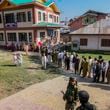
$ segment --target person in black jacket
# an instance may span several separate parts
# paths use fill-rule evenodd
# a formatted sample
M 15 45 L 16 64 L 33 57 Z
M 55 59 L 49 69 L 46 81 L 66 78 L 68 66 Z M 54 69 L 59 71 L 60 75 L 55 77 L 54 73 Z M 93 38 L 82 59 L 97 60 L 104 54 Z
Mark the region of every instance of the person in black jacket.
M 93 83 L 94 82 L 99 82 L 101 73 L 101 61 L 99 59 L 96 64 L 95 74 L 94 79 Z
M 80 106 L 75 109 L 77 110 L 96 110 L 96 106 L 90 103 L 89 102 L 89 95 L 87 91 L 81 90 L 83 91 L 79 91 L 78 96 L 79 96 L 79 100 L 81 104 Z
M 80 60 L 78 56 L 78 54 L 76 54 L 75 65 L 75 74 L 77 74 L 79 70 L 79 66 Z
M 66 57 L 65 57 L 66 69 L 69 70 L 70 70 L 70 57 L 68 53 Z

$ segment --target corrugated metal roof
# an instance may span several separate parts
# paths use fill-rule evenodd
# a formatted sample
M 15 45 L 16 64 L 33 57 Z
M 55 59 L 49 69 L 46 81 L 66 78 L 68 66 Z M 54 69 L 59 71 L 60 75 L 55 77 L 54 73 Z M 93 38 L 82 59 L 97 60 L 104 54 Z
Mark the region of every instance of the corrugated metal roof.
M 79 29 L 70 33 L 71 34 L 110 34 L 110 18 L 106 19 L 103 19 L 94 23 L 87 26 Z

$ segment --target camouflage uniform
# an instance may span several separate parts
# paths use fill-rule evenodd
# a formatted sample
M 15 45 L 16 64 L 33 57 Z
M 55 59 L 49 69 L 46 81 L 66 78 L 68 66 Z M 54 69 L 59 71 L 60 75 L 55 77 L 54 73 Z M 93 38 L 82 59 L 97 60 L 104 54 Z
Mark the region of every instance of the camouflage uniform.
M 75 107 L 78 96 L 78 88 L 72 85 L 68 85 L 66 93 L 65 93 L 63 98 L 65 99 L 63 100 L 66 100 L 65 110 L 74 110 L 74 106 Z

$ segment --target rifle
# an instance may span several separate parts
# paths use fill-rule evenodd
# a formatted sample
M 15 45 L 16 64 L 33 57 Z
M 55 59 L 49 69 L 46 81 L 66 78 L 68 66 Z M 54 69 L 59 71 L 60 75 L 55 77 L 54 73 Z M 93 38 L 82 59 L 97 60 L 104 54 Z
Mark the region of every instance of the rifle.
M 61 91 L 61 92 L 63 95 L 63 99 L 65 102 L 66 97 L 65 99 L 65 95 L 64 91 Z
M 62 91 L 60 92 L 64 95 L 65 94 L 64 91 Z

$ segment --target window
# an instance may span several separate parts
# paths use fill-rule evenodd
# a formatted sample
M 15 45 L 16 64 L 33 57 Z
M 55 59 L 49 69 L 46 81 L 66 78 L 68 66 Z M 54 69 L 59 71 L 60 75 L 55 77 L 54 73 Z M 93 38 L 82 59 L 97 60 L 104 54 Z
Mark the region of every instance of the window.
M 29 42 L 32 42 L 32 33 L 30 31 L 28 34 L 29 38 Z
M 27 33 L 18 33 L 19 39 L 19 41 L 23 42 L 21 41 L 27 41 Z
M 54 35 L 54 33 L 53 29 L 48 29 L 47 31 L 47 35 L 51 37 L 55 36 Z
M 2 17 L 0 13 L 0 23 L 2 23 Z
M 38 12 L 38 20 L 41 21 L 41 12 Z
M 8 23 L 15 23 L 15 20 L 14 13 L 9 13 L 11 14 L 5 14 L 5 22 Z
M 55 15 L 54 18 L 54 22 L 57 22 L 57 19 Z
M 51 18 L 52 20 L 53 17 L 50 13 L 49 18 Z
M 0 33 L 0 41 L 4 41 L 3 34 L 4 33 Z
M 101 46 L 104 47 L 110 47 L 110 39 L 101 39 Z
M 8 41 L 16 41 L 16 33 L 7 33 L 8 39 Z
M 46 15 L 47 14 L 43 13 L 43 21 L 46 21 Z
M 30 22 L 32 19 L 31 11 L 29 11 L 27 12 L 28 16 L 28 21 Z
M 42 41 L 45 37 L 45 32 L 40 32 L 40 38 Z
M 57 15 L 57 24 L 59 21 L 59 19 Z
M 77 43 L 73 43 L 73 47 L 76 48 L 78 47 L 78 44 Z
M 83 46 L 87 46 L 88 40 L 89 39 L 80 39 L 80 45 Z
M 21 12 L 17 13 L 17 22 L 26 22 L 26 16 L 25 12 Z
M 82 24 L 84 25 L 88 25 L 93 23 L 96 22 L 97 18 L 96 20 L 96 17 L 92 17 L 88 16 L 83 18 L 82 19 Z

